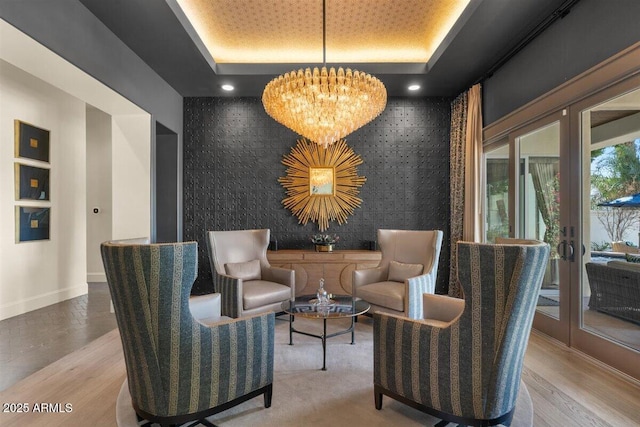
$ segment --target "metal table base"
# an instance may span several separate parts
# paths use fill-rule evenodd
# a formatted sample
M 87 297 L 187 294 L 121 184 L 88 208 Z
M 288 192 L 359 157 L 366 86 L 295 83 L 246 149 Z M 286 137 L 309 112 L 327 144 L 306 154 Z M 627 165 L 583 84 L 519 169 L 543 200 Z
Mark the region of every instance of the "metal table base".
M 332 295 L 331 298 L 332 303 L 324 306 L 319 306 L 313 303 L 314 299 L 314 295 L 305 295 L 283 302 L 282 307 L 283 311 L 289 315 L 289 334 L 290 340 L 289 345 L 293 345 L 293 333 L 297 333 L 311 337 L 318 338 L 322 341 L 323 353 L 323 361 L 322 370 L 326 372 L 326 347 L 327 339 L 344 334 L 351 333 L 351 345 L 355 344 L 355 317 L 366 312 L 370 309 L 370 305 L 364 301 L 359 299 L 355 299 L 349 295 Z M 295 316 L 299 316 L 311 319 L 323 320 L 323 330 L 322 334 L 316 334 L 299 330 L 293 327 Z M 350 317 L 350 328 L 327 334 L 327 321 L 333 319 L 345 319 Z
M 351 325 L 348 329 L 336 332 L 331 334 L 327 334 L 327 318 L 323 318 L 323 331 L 322 335 L 313 334 L 311 333 L 298 330 L 293 327 L 293 321 L 294 315 L 289 314 L 289 329 L 290 341 L 289 345 L 293 345 L 293 333 L 298 333 L 304 335 L 321 339 L 322 343 L 323 351 L 323 365 L 321 370 L 326 371 L 326 339 L 345 334 L 351 332 L 351 345 L 355 345 L 355 326 L 354 317 L 351 317 Z

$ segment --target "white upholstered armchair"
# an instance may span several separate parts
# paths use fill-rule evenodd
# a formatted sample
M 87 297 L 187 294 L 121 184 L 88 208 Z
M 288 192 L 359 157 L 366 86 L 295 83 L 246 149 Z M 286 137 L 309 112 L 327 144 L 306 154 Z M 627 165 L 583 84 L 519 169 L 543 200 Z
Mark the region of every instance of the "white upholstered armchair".
M 423 310 L 423 293 L 435 293 L 435 285 L 438 265 L 442 242 L 443 232 L 438 230 L 386 230 L 380 229 L 378 233 L 378 241 L 382 254 L 382 258 L 378 267 L 369 269 L 357 270 L 353 271 L 353 296 L 367 301 L 371 306 L 371 313 L 379 311 L 402 315 L 412 318 L 422 318 Z
M 266 256 L 270 235 L 270 229 L 257 229 L 255 230 L 211 231 L 207 232 L 207 241 L 215 291 L 221 294 L 222 315 L 234 318 L 272 311 L 281 312 L 281 302 L 295 297 L 295 278 L 293 270 L 270 266 Z

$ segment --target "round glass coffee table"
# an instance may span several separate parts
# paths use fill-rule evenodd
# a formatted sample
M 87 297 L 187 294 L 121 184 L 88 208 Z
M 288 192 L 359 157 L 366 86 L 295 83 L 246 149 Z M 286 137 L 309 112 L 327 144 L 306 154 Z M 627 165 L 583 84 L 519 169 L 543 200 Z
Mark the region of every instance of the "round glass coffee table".
M 352 338 L 351 344 L 355 344 L 355 328 L 354 317 L 365 313 L 370 309 L 370 305 L 366 302 L 348 295 L 331 295 L 329 305 L 319 305 L 315 295 L 304 295 L 295 298 L 295 300 L 289 300 L 282 303 L 282 310 L 289 315 L 289 323 L 290 345 L 293 345 L 293 332 L 313 337 L 322 339 L 323 355 L 323 363 L 322 370 L 326 370 L 326 339 L 351 332 Z M 297 330 L 293 326 L 294 316 L 323 320 L 323 334 L 319 335 Z M 327 334 L 327 319 L 351 318 L 351 324 L 349 328 L 331 334 Z

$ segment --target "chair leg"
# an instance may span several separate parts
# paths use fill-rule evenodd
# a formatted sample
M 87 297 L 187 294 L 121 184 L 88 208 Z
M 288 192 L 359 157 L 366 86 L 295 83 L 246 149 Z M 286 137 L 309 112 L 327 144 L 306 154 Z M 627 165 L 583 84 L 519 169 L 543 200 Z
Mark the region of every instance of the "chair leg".
M 272 384 L 269 384 L 267 389 L 264 394 L 264 404 L 265 408 L 269 408 L 271 406 L 272 396 Z
M 206 419 L 202 419 L 193 422 L 185 427 L 194 427 L 200 425 L 207 427 L 217 427 L 216 425 L 210 422 Z M 175 426 L 173 423 L 171 426 Z
M 148 421 L 145 418 L 141 417 L 136 411 L 136 418 L 138 426 L 143 427 L 151 427 L 153 423 L 152 423 Z M 141 424 L 143 421 L 147 421 L 145 423 Z
M 374 387 L 374 393 L 375 407 L 377 410 L 381 410 L 382 408 L 382 406 L 383 394 L 376 389 Z

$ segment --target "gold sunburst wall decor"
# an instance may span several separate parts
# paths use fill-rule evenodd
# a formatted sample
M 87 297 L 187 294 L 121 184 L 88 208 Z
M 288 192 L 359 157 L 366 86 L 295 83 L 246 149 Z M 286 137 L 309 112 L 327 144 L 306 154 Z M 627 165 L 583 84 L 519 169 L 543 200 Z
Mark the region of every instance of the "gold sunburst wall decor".
M 285 155 L 282 162 L 287 168 L 285 177 L 280 177 L 279 181 L 286 191 L 287 196 L 283 201 L 283 205 L 288 209 L 299 219 L 299 223 L 305 225 L 308 221 L 317 222 L 320 231 L 325 231 L 329 226 L 329 221 L 333 220 L 341 224 L 345 223 L 348 216 L 353 214 L 355 208 L 359 207 L 362 201 L 358 196 L 360 187 L 366 182 L 366 177 L 357 175 L 357 166 L 363 163 L 362 159 L 347 145 L 346 141 L 342 139 L 326 148 L 302 138 L 298 141 L 289 154 Z

